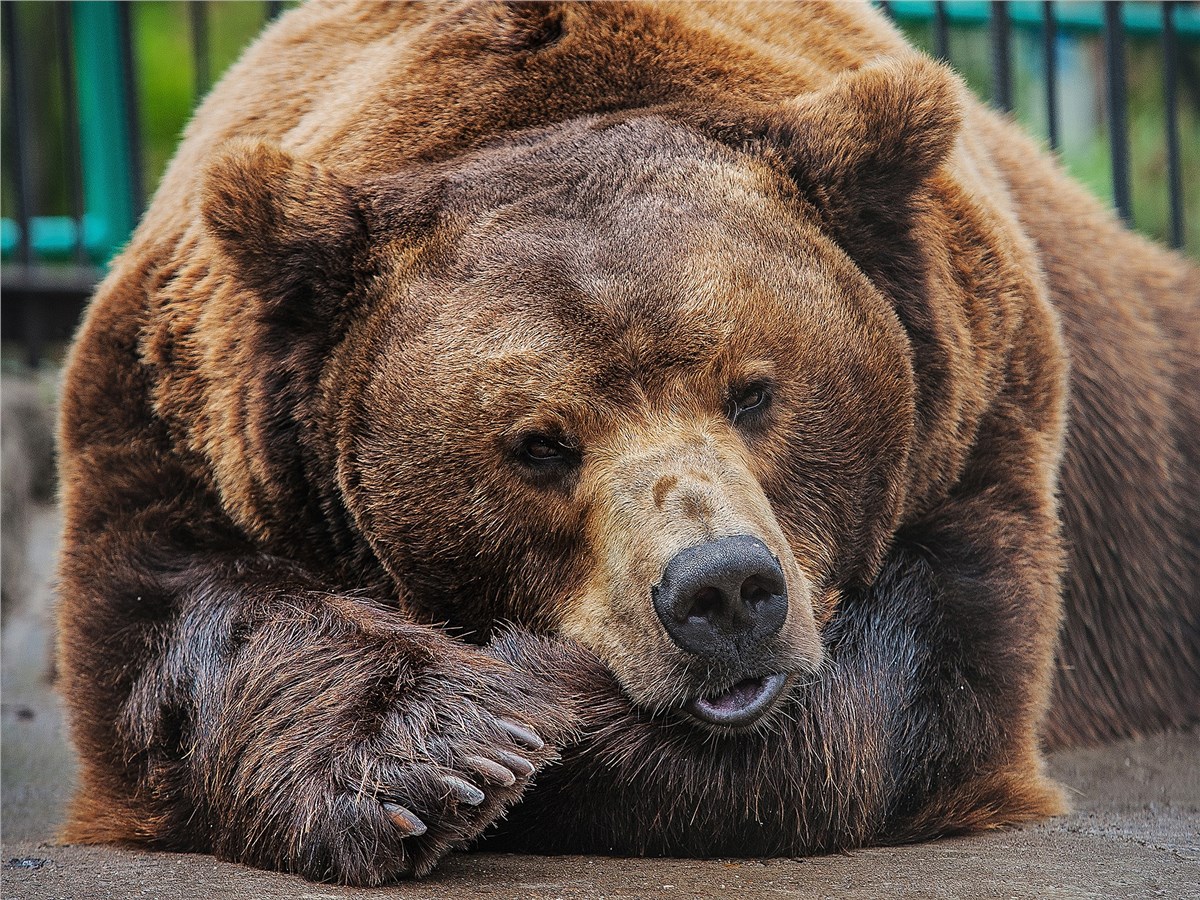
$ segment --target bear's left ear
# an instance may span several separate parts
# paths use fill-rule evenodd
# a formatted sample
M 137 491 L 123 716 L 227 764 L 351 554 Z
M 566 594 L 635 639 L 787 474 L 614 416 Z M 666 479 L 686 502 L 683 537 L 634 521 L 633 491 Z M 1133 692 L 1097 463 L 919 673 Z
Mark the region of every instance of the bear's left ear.
M 952 151 L 960 129 L 962 112 L 959 80 L 950 70 L 926 57 L 915 55 L 879 63 L 841 75 L 825 89 L 793 99 L 768 121 L 764 139 L 780 152 L 800 190 L 826 214 L 836 219 L 839 213 L 895 205 L 918 191 Z
M 354 278 L 360 277 L 369 247 L 368 207 L 359 194 L 318 164 L 294 156 L 273 143 L 238 140 L 223 147 L 204 173 L 201 200 L 202 220 L 240 276 L 267 304 L 287 303 L 296 312 L 306 304 L 315 318 L 335 311 L 321 307 L 351 294 Z
M 827 226 L 835 232 L 861 216 L 887 215 L 919 191 L 952 150 L 961 124 L 961 84 L 948 68 L 916 53 L 842 73 L 826 86 L 770 108 L 732 116 L 723 123 L 709 126 L 722 141 L 766 153 L 787 171 L 803 196 L 815 206 Z

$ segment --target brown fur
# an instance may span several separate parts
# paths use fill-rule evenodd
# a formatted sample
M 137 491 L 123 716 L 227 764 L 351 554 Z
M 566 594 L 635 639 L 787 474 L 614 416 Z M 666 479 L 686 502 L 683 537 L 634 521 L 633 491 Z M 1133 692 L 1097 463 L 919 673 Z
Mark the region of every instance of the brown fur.
M 195 850 L 322 879 L 368 884 L 424 872 L 505 815 L 495 846 L 639 853 L 801 854 L 1027 822 L 1063 808 L 1058 789 L 1043 776 L 1039 740 L 1057 746 L 1195 722 L 1200 688 L 1197 607 L 1197 269 L 1125 231 L 1008 124 L 967 97 L 954 76 L 915 53 L 865 4 L 309 5 L 286 15 L 245 56 L 199 110 L 145 220 L 96 297 L 70 360 L 60 427 L 66 521 L 60 620 L 63 682 L 84 775 L 65 838 Z M 668 559 L 692 543 L 735 534 L 757 535 L 779 560 L 789 588 L 788 620 L 754 660 L 708 664 L 668 641 L 648 598 Z M 750 732 L 707 731 L 678 712 L 684 699 L 769 670 L 791 673 L 789 696 Z M 772 390 L 764 411 L 734 422 L 730 405 L 749 384 Z M 539 467 L 521 455 L 532 434 L 558 442 L 561 460 Z M 1066 609 L 1057 678 L 1052 654 Z

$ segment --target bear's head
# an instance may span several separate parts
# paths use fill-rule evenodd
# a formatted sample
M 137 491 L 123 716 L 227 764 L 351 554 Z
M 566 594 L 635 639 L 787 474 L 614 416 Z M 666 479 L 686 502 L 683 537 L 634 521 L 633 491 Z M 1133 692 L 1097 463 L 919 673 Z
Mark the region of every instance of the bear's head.
M 216 478 L 235 519 L 268 540 L 301 520 L 294 503 L 319 506 L 367 544 L 414 615 L 482 639 L 503 619 L 577 639 L 609 665 L 633 701 L 655 710 L 682 709 L 719 728 L 757 722 L 789 684 L 810 677 L 823 661 L 819 630 L 848 586 L 871 581 L 899 524 L 962 462 L 963 440 L 947 438 L 981 401 L 944 390 L 949 344 L 937 337 L 925 297 L 937 290 L 921 223 L 938 212 L 930 197 L 959 134 L 959 85 L 943 68 L 915 57 L 859 69 L 777 108 L 650 108 L 590 117 L 504 137 L 463 157 L 409 165 L 394 175 L 355 184 L 270 144 L 233 144 L 208 168 L 202 202 L 205 227 L 244 298 L 220 323 L 231 379 L 262 403 L 242 403 L 241 436 L 213 458 Z

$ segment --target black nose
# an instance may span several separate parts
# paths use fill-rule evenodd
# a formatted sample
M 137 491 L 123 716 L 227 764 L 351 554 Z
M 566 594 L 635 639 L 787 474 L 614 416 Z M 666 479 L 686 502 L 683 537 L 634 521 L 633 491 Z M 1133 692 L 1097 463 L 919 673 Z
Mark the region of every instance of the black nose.
M 680 550 L 666 565 L 661 583 L 652 590 L 654 606 L 671 639 L 686 651 L 720 660 L 735 660 L 779 631 L 787 615 L 786 579 L 778 562 L 763 542 L 749 535 L 736 535 Z

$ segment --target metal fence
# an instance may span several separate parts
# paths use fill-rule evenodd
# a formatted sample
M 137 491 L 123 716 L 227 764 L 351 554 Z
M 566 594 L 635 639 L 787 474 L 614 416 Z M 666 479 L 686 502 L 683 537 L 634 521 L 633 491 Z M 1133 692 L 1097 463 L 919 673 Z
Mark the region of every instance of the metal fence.
M 1126 32 L 1156 35 L 1161 42 L 1165 113 L 1164 140 L 1167 162 L 1170 246 L 1181 248 L 1184 244 L 1184 213 L 1178 118 L 1180 57 L 1180 25 L 1193 40 L 1200 25 L 1197 4 L 1172 2 L 1154 3 L 1057 3 L 1046 0 L 1036 3 L 1018 3 L 994 1 L 990 2 L 884 2 L 879 5 L 895 20 L 927 18 L 933 23 L 933 55 L 953 64 L 948 45 L 951 23 L 987 23 L 993 84 L 990 100 L 998 109 L 1013 110 L 1012 35 L 1014 26 L 1040 29 L 1042 46 L 1041 75 L 1044 92 L 1048 143 L 1053 150 L 1059 148 L 1059 131 L 1057 38 L 1061 29 L 1102 30 L 1104 43 L 1105 95 L 1112 169 L 1112 200 L 1123 220 L 1132 223 L 1125 61 Z
M 223 27 L 214 18 L 222 4 L 202 3 L 57 2 L 52 4 L 20 4 L 0 1 L 4 86 L 3 218 L 0 222 L 0 248 L 4 263 L 0 281 L 0 328 L 6 341 L 18 341 L 31 364 L 41 359 L 46 343 L 66 340 L 105 264 L 126 240 L 143 209 L 157 171 L 147 174 L 146 125 L 157 113 L 146 101 L 147 64 L 138 58 L 139 20 L 172 6 L 174 27 L 186 32 L 190 95 L 183 111 L 206 92 L 222 66 L 210 52 Z M 930 53 L 960 67 L 988 56 L 990 88 L 981 92 L 1001 110 L 1014 110 L 1014 37 L 1038 36 L 1041 50 L 1037 64 L 1019 66 L 1021 74 L 1035 68 L 1042 102 L 1041 116 L 1023 116 L 1056 149 L 1064 139 L 1062 89 L 1066 77 L 1059 51 L 1063 35 L 1086 34 L 1102 37 L 1104 101 L 1112 200 L 1119 214 L 1135 226 L 1130 162 L 1126 59 L 1129 39 L 1158 42 L 1161 70 L 1167 221 L 1160 236 L 1175 247 L 1184 247 L 1186 210 L 1179 113 L 1186 108 L 1189 123 L 1197 121 L 1196 49 L 1200 46 L 1200 3 L 926 2 L 909 1 L 877 4 Z M 284 3 L 237 4 L 241 15 L 253 6 L 255 29 L 279 13 Z M 976 43 L 965 53 L 952 53 L 956 34 L 986 33 L 986 52 Z M 1181 79 L 1191 82 L 1191 104 L 1181 96 Z

